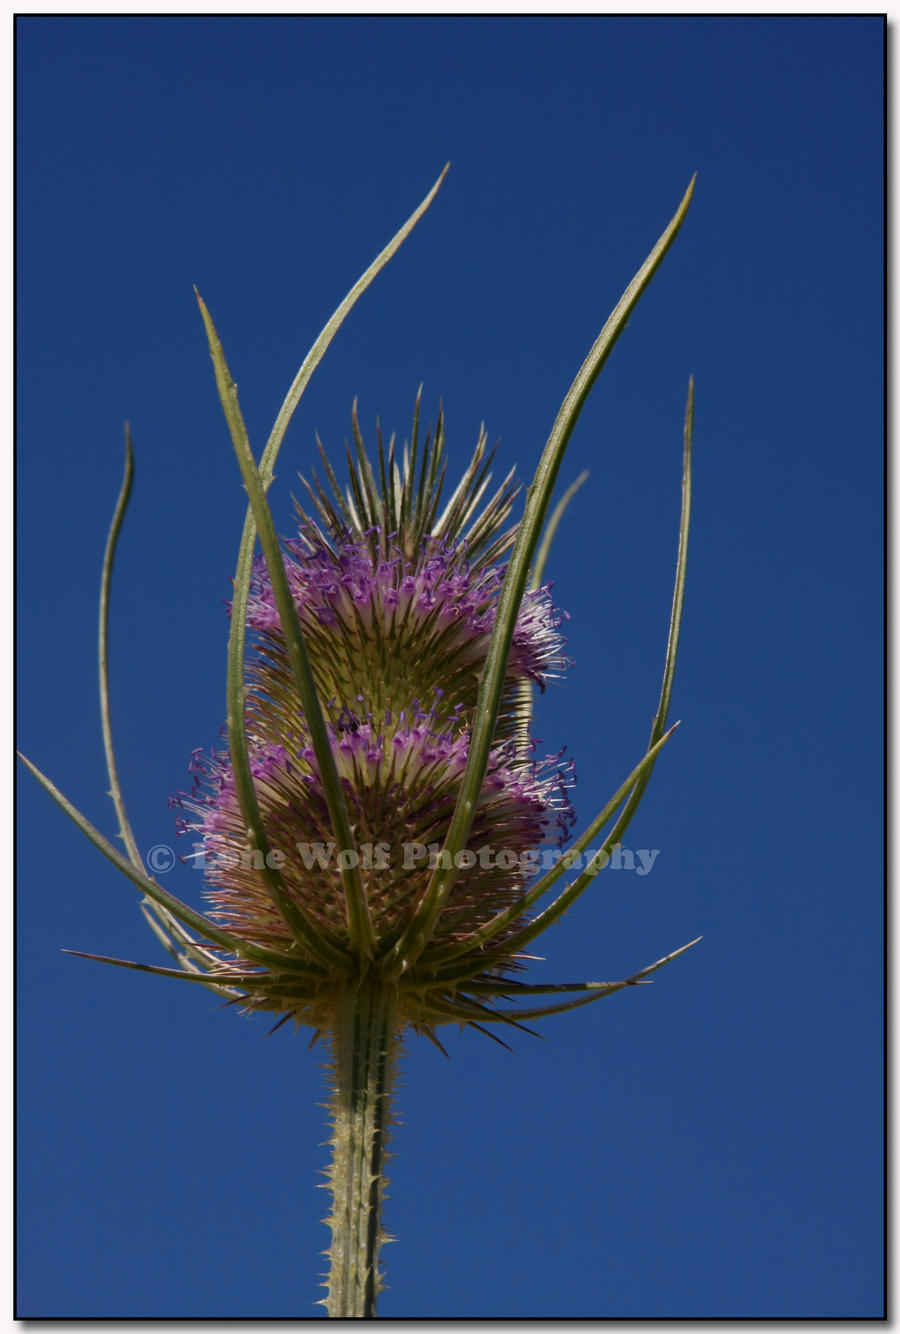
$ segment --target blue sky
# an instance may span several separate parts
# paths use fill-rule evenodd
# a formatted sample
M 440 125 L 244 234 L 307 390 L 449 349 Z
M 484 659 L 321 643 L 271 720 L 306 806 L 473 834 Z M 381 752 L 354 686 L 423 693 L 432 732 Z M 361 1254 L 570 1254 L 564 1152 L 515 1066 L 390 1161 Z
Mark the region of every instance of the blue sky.
M 672 711 L 684 724 L 659 764 L 628 843 L 660 851 L 649 876 L 609 871 L 543 941 L 535 976 L 556 980 L 620 977 L 702 933 L 702 944 L 648 986 L 540 1024 L 545 1040 L 517 1036 L 513 1055 L 475 1034 L 447 1030 L 449 1063 L 429 1043 L 409 1042 L 394 1143 L 382 1316 L 873 1316 L 881 1313 L 882 1085 L 882 21 L 878 18 L 313 19 L 27 18 L 18 20 L 18 417 L 19 745 L 112 837 L 96 699 L 95 612 L 100 560 L 121 471 L 122 419 L 133 425 L 138 475 L 114 585 L 112 685 L 121 776 L 141 849 L 174 842 L 168 794 L 186 785 L 190 751 L 215 744 L 224 716 L 225 611 L 244 503 L 190 286 L 196 282 L 217 321 L 257 450 L 309 344 L 348 288 L 451 160 L 452 170 L 428 217 L 352 314 L 315 378 L 289 432 L 272 501 L 283 531 L 317 432 L 340 452 L 356 394 L 363 428 L 407 433 L 418 383 L 429 418 L 444 400 L 451 462 L 462 468 L 484 419 L 503 466 L 531 475 L 562 397 L 598 330 L 698 171 L 697 191 L 685 228 L 610 359 L 575 432 L 561 480 L 591 469 L 550 561 L 576 667 L 538 702 L 538 735 L 575 758 L 582 828 L 641 755 L 659 688 L 677 528 L 681 424 L 688 374 L 696 375 L 695 505 L 683 645 Z M 133 892 L 25 775 L 19 792 L 19 1314 L 23 1316 L 304 1316 L 313 1314 L 324 1245 L 322 1055 L 297 1037 L 218 1009 L 204 991 L 67 957 L 61 946 L 164 963 Z M 199 904 L 198 874 L 179 865 L 167 887 Z

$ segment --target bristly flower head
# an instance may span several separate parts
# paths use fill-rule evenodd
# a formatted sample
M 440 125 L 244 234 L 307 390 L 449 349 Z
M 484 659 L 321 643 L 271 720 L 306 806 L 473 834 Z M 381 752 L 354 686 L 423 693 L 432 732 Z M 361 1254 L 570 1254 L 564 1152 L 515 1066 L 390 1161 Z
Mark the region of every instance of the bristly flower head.
M 445 476 L 443 418 L 420 448 L 418 399 L 410 441 L 398 456 L 393 439 L 369 458 L 354 414 L 346 493 L 320 445 L 325 481 L 306 483 L 308 511 L 298 505 L 298 535 L 279 543 L 266 497 L 285 432 L 307 384 L 350 308 L 422 218 L 447 170 L 426 198 L 340 304 L 297 373 L 259 460 L 255 460 L 218 333 L 198 293 L 219 392 L 249 502 L 235 575 L 227 674 L 228 752 L 194 756 L 194 791 L 177 800 L 203 862 L 213 915 L 203 916 L 147 875 L 125 808 L 115 763 L 108 706 L 107 639 L 110 575 L 133 476 L 128 430 L 125 477 L 107 544 L 101 588 L 100 643 L 101 714 L 111 790 L 127 857 L 105 839 L 28 760 L 38 780 L 103 853 L 144 891 L 144 915 L 179 968 L 124 964 L 200 983 L 250 1010 L 265 1008 L 327 1030 L 333 1005 L 364 984 L 390 994 L 397 1021 L 429 1033 L 441 1022 L 515 1021 L 584 1005 L 645 978 L 675 953 L 621 982 L 531 986 L 516 976 L 526 946 L 567 910 L 603 868 L 640 802 L 666 733 L 681 616 L 690 504 L 691 387 L 686 418 L 682 517 L 674 599 L 662 689 L 647 753 L 558 864 L 535 880 L 540 847 L 564 841 L 573 818 L 568 794 L 574 771 L 561 757 L 536 760 L 531 737 L 532 693 L 566 668 L 558 613 L 540 579 L 552 537 L 575 483 L 550 515 L 549 504 L 561 462 L 582 405 L 626 322 L 682 225 L 694 183 L 604 327 L 565 397 L 538 465 L 519 525 L 509 522 L 516 491 L 511 473 L 489 497 L 491 459 L 483 429 L 469 466 L 449 499 L 441 503 Z M 587 860 L 581 873 L 536 914 L 531 911 L 568 868 Z M 501 1001 L 554 992 L 570 995 L 534 1008 L 504 1008 Z M 613 821 L 598 850 L 588 845 Z
M 322 777 L 288 656 L 283 628 L 266 562 L 257 558 L 248 590 L 247 624 L 254 635 L 246 716 L 249 763 L 270 847 L 289 902 L 340 948 L 349 949 L 341 872 L 352 864 L 361 876 L 378 957 L 402 936 L 427 888 L 456 806 L 505 569 L 498 562 L 516 538 L 509 516 L 516 493 L 511 473 L 486 504 L 492 458 L 483 431 L 468 469 L 446 507 L 438 511 L 444 472 L 443 415 L 425 441 L 417 482 L 419 401 L 410 442 L 400 459 L 378 439 L 379 488 L 354 413 L 350 487 L 343 496 L 320 446 L 332 493 L 307 482 L 313 513 L 298 508 L 299 536 L 283 543 L 285 574 L 303 634 L 356 844 L 352 850 L 337 847 Z M 563 843 L 574 818 L 568 795 L 574 772 L 559 756 L 534 759 L 522 686 L 558 676 L 568 664 L 549 587 L 526 592 L 516 620 L 494 738 L 466 849 L 455 858 L 457 874 L 426 948 L 402 983 L 401 1016 L 421 1028 L 446 1018 L 429 1003 L 431 955 L 445 945 L 459 946 L 501 914 L 513 915 L 488 945 L 479 941 L 477 982 L 495 983 L 517 963 L 504 946 L 522 924 L 516 909 L 536 871 L 541 847 Z M 289 920 L 277 907 L 248 841 L 230 753 L 193 757 L 193 793 L 177 800 L 191 815 L 181 825 L 198 839 L 215 920 L 236 937 L 277 952 L 296 945 Z M 326 1022 L 332 981 L 328 972 L 318 987 L 297 994 L 294 976 L 286 992 L 276 976 L 265 989 L 257 976 L 248 1006 L 276 1008 L 318 1028 Z M 448 989 L 439 985 L 431 1000 L 447 1005 Z

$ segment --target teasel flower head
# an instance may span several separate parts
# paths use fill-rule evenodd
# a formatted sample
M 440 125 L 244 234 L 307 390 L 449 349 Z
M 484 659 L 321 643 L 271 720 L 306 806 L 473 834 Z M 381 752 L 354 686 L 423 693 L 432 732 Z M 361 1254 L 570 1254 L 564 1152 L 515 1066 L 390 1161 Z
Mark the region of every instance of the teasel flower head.
M 299 536 L 282 544 L 284 574 L 299 621 L 353 838 L 352 848 L 337 845 L 323 778 L 291 666 L 268 567 L 261 557 L 254 562 L 245 619 L 254 639 L 249 662 L 246 713 L 247 753 L 263 824 L 289 905 L 340 952 L 351 950 L 341 870 L 357 869 L 371 932 L 371 969 L 408 932 L 440 858 L 469 759 L 471 733 L 505 571 L 502 561 L 516 537 L 509 516 L 517 493 L 511 473 L 485 503 L 492 459 L 483 431 L 469 466 L 447 505 L 438 506 L 445 472 L 443 417 L 420 445 L 418 401 L 410 442 L 399 459 L 378 440 L 379 488 L 353 411 L 354 453 L 347 492 L 307 483 L 311 505 L 298 508 Z M 505 946 L 524 922 L 516 910 L 536 872 L 541 848 L 564 842 L 574 818 L 569 796 L 573 766 L 561 756 L 535 758 L 523 688 L 544 683 L 564 670 L 562 619 L 546 586 L 527 591 L 515 622 L 498 717 L 466 845 L 455 858 L 456 875 L 425 947 L 408 968 L 394 967 L 399 1019 L 431 1033 L 464 998 L 432 977 L 432 956 L 447 946 L 464 954 L 467 940 L 500 916 L 508 921 L 473 953 L 479 985 L 497 983 L 520 962 Z M 230 752 L 194 757 L 194 791 L 177 799 L 184 812 L 182 828 L 197 839 L 215 920 L 236 936 L 273 950 L 296 951 L 290 919 L 277 906 L 249 845 Z M 295 974 L 254 980 L 247 1007 L 280 1010 L 297 1021 L 327 1030 L 334 988 L 345 984 L 325 967 L 324 978 L 298 997 Z M 301 942 L 300 956 L 316 966 L 317 954 Z M 322 450 L 326 478 L 335 474 Z
M 511 473 L 491 492 L 492 453 L 482 430 L 469 465 L 448 497 L 443 418 L 420 440 L 418 399 L 409 441 L 399 452 L 392 441 L 368 453 L 354 410 L 344 489 L 320 444 L 322 479 L 313 472 L 297 510 L 297 531 L 279 541 L 266 497 L 287 427 L 312 374 L 348 312 L 426 211 L 447 171 L 338 307 L 300 367 L 258 461 L 251 450 L 233 382 L 210 313 L 197 294 L 221 401 L 249 503 L 234 577 L 226 677 L 227 749 L 193 753 L 193 789 L 173 799 L 210 901 L 205 916 L 149 876 L 127 815 L 112 743 L 107 672 L 109 597 L 116 548 L 131 489 L 134 464 L 127 426 L 125 475 L 104 555 L 100 603 L 100 697 L 107 768 L 124 854 L 95 828 L 33 763 L 24 761 L 45 789 L 103 854 L 143 891 L 143 915 L 172 959 L 172 967 L 104 958 L 105 962 L 202 985 L 239 1010 L 268 1012 L 323 1037 L 331 1052 L 331 1247 L 325 1304 L 331 1316 L 373 1316 L 380 1279 L 381 1210 L 395 1065 L 404 1033 L 422 1033 L 440 1046 L 439 1028 L 451 1022 L 495 1035 L 641 984 L 688 945 L 620 980 L 534 984 L 525 973 L 530 945 L 590 887 L 628 827 L 671 729 L 667 723 L 681 621 L 689 520 L 693 384 L 685 417 L 681 520 L 673 604 L 659 701 L 645 755 L 553 867 L 536 866 L 539 851 L 565 843 L 575 818 L 569 798 L 575 774 L 566 756 L 539 756 L 532 735 L 533 696 L 567 668 L 561 618 L 543 576 L 552 537 L 583 474 L 550 510 L 551 495 L 577 417 L 616 340 L 682 225 L 695 183 L 607 321 L 563 401 L 516 523 L 512 511 L 518 492 Z

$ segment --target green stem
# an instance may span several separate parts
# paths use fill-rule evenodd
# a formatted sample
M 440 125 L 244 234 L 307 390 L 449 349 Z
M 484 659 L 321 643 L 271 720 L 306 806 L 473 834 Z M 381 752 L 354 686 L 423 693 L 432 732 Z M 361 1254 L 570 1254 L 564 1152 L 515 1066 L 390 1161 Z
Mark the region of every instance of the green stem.
M 384 1239 L 381 1223 L 385 1163 L 393 1084 L 399 1041 L 396 992 L 392 987 L 366 981 L 356 987 L 348 986 L 339 995 L 331 1037 L 333 1093 L 331 1104 L 333 1127 L 329 1184 L 334 1202 L 328 1222 L 332 1232 L 328 1294 L 324 1304 L 330 1318 L 374 1318 L 381 1280 L 378 1268 L 379 1249 Z

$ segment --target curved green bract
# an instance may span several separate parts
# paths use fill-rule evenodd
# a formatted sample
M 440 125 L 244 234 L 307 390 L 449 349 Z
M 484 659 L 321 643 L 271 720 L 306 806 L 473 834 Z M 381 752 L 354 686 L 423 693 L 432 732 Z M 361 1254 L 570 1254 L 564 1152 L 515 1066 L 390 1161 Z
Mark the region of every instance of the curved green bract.
M 466 971 L 437 966 L 434 976 L 436 983 L 477 975 L 483 965 L 474 953 L 525 913 L 564 875 L 567 868 L 564 856 L 551 870 L 530 888 L 524 896 L 508 909 L 492 918 L 477 931 L 462 937 L 458 941 L 430 950 L 422 962 L 430 967 L 464 955 L 470 962 L 462 966 Z M 603 809 L 586 830 L 570 847 L 566 855 L 574 856 L 586 850 L 646 772 L 653 766 L 660 751 L 677 728 L 673 727 L 650 748 L 642 760 L 629 775 Z M 612 834 L 603 842 L 600 852 L 608 851 L 616 840 Z
M 207 939 L 250 961 L 292 971 L 309 972 L 308 963 L 252 944 L 223 930 L 153 882 L 119 853 L 28 758 L 19 752 L 19 757 L 41 785 L 73 822 L 119 871 L 144 891 L 147 896 L 170 912 L 186 925 L 199 932 Z
M 127 813 L 118 773 L 113 744 L 108 676 L 109 644 L 109 614 L 112 577 L 118 543 L 131 494 L 134 474 L 134 462 L 130 426 L 125 423 L 125 462 L 123 479 L 107 538 L 102 567 L 98 622 L 98 671 L 101 725 L 110 792 L 118 820 L 120 832 L 131 864 L 144 875 L 145 870 Z M 189 970 L 204 970 L 215 965 L 215 960 L 198 942 L 194 941 L 172 914 L 158 903 L 147 896 L 141 906 L 145 919 L 171 957 Z
M 382 962 L 386 972 L 407 971 L 427 946 L 456 876 L 456 858 L 468 839 L 488 761 L 516 619 L 560 465 L 582 407 L 628 319 L 673 242 L 685 218 L 693 192 L 693 178 L 676 213 L 614 309 L 573 382 L 561 406 L 530 487 L 522 521 L 503 584 L 480 692 L 467 764 L 452 822 L 444 843 L 447 866 L 436 869 L 407 929 Z
M 650 747 L 624 808 L 603 845 L 605 853 L 623 837 L 639 805 L 650 778 L 659 749 L 674 729 L 664 732 L 669 712 L 682 619 L 691 510 L 691 475 L 694 385 L 690 377 L 685 418 L 681 514 L 675 579 L 666 655 L 659 704 L 651 731 Z M 562 915 L 596 877 L 595 860 L 559 897 L 528 924 L 503 943 L 505 949 L 521 950 Z M 529 892 L 522 906 L 533 903 L 539 894 L 559 877 L 561 869 L 558 865 Z M 584 834 L 572 850 L 582 851 L 591 840 Z
M 230 751 L 238 799 L 251 837 L 262 852 L 268 845 L 253 784 L 246 744 L 244 674 L 247 605 L 258 523 L 252 500 L 244 522 L 234 583 L 227 672 L 227 714 Z M 399 248 L 429 206 L 449 169 L 448 163 L 428 195 L 348 293 L 314 343 L 293 382 L 279 412 L 260 461 L 257 476 L 263 494 L 271 482 L 277 457 L 288 425 L 307 384 L 353 305 Z M 365 924 L 367 915 L 362 904 L 362 886 L 352 872 L 344 877 L 351 939 L 364 953 L 371 948 Z M 246 435 L 236 402 L 230 403 L 229 377 L 223 354 L 216 373 L 223 405 L 240 459 Z M 292 926 L 308 939 L 315 937 L 332 957 L 341 948 L 318 927 L 294 914 Z M 334 761 L 319 755 L 319 747 L 315 748 L 329 799 L 329 810 L 334 816 L 341 793 L 334 788 Z M 279 879 L 269 874 L 266 883 L 286 916 L 287 902 Z M 325 729 L 317 699 L 309 716 L 318 719 L 320 741 Z M 204 318 L 211 346 L 220 343 L 206 311 Z M 352 970 L 334 959 L 339 971 L 348 972 Z M 347 820 L 348 838 L 341 846 L 352 847 Z
M 277 603 L 291 664 L 319 766 L 332 824 L 337 837 L 351 839 L 345 799 L 339 781 L 295 606 L 289 588 L 274 524 L 251 451 L 236 392 L 215 327 L 201 297 L 196 295 L 207 334 L 220 398 L 246 488 L 248 492 Z M 353 960 L 288 894 L 279 871 L 270 864 L 270 849 L 252 778 L 246 732 L 234 733 L 229 718 L 229 741 L 235 766 L 235 781 L 253 847 L 262 854 L 262 874 L 273 900 L 297 940 L 323 960 L 348 976 L 353 970 Z M 358 869 L 342 873 L 349 906 L 364 897 Z M 359 893 L 347 887 L 355 873 Z M 341 842 L 339 846 L 353 848 L 353 841 Z
M 554 509 L 546 525 L 532 568 L 528 587 L 534 591 L 540 588 L 550 549 L 557 530 L 570 501 L 588 478 L 589 472 L 585 469 L 566 490 Z M 517 712 L 517 731 L 522 752 L 527 755 L 530 750 L 530 731 L 532 722 L 534 686 L 530 679 L 519 682 Z

